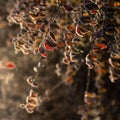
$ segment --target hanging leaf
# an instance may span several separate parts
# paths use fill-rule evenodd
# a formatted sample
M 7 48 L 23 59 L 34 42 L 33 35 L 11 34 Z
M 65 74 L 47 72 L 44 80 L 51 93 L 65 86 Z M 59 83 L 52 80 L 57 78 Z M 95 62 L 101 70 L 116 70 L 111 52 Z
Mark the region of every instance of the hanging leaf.
M 30 104 L 26 104 L 25 107 L 26 111 L 29 113 L 33 113 L 33 112 L 35 108 L 35 106 L 34 105 L 29 103 Z
M 32 97 L 36 97 L 34 98 L 38 97 L 38 93 L 32 90 L 30 90 L 29 95 Z
M 38 88 L 38 84 L 37 84 L 35 79 L 31 78 L 33 77 L 31 76 L 27 78 L 27 83 L 31 86 L 35 88 Z
M 71 41 L 75 36 L 75 34 L 71 32 L 68 32 L 64 34 L 64 40 Z
M 76 25 L 76 31 L 75 29 L 76 34 L 80 37 L 84 37 L 83 36 L 81 32 L 81 29 L 79 25 Z
M 72 41 L 73 43 L 78 42 L 79 44 L 80 40 L 81 39 L 76 38 L 73 38 Z
M 45 26 L 47 25 L 43 24 L 42 24 L 40 28 L 41 33 L 42 32 L 45 32 Z
M 89 2 L 85 4 L 84 3 L 84 8 L 89 11 L 94 10 L 98 10 L 99 9 L 97 5 L 93 2 Z
M 70 6 L 66 4 L 63 5 L 63 6 L 66 11 L 69 12 L 73 10 L 73 7 Z
M 83 36 L 87 34 L 91 31 L 83 29 L 80 25 L 76 25 L 76 30 L 75 31 L 78 36 L 83 37 L 85 37 Z
M 59 42 L 58 45 L 58 47 L 62 48 L 63 47 L 66 45 L 62 42 Z
M 75 31 L 75 25 L 69 25 L 66 27 L 69 31 L 73 32 L 71 31 Z
M 63 63 L 65 64 L 69 64 L 70 62 L 67 58 L 63 58 Z
M 65 41 L 65 45 L 68 46 L 72 46 L 74 44 L 70 41 Z
M 41 46 L 39 49 L 40 54 L 43 58 L 47 58 L 47 54 L 44 48 Z
M 89 53 L 86 57 L 86 65 L 88 65 L 89 69 L 93 69 L 94 65 L 92 60 L 90 58 Z
M 43 19 L 44 18 L 48 15 L 46 13 L 42 13 L 41 11 L 40 15 Z
M 49 34 L 50 38 L 55 42 L 56 42 L 56 39 L 54 33 L 50 31 Z
M 102 43 L 95 43 L 97 47 L 99 47 L 101 49 L 106 49 L 107 47 L 107 45 Z
M 56 24 L 56 22 L 51 22 L 50 25 L 50 30 L 54 29 L 52 30 L 56 29 L 59 29 L 59 25 Z
M 52 51 L 54 51 L 56 46 L 57 46 L 57 44 L 49 40 L 46 40 L 44 44 L 44 48 L 47 50 Z
M 38 103 L 37 102 L 36 98 L 29 96 L 26 98 L 26 102 L 27 104 L 30 103 L 36 106 L 37 106 Z
M 80 16 L 79 22 L 83 24 L 88 25 L 92 22 L 90 18 L 91 17 L 86 16 L 84 17 L 83 15 L 81 18 Z
M 92 9 L 94 10 L 90 10 L 90 13 L 93 14 L 97 14 L 98 12 L 99 11 Z

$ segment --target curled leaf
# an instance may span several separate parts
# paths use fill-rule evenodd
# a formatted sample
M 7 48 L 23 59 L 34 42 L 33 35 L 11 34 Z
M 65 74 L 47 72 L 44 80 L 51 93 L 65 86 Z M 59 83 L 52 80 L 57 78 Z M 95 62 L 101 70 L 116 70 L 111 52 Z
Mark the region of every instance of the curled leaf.
M 83 17 L 80 17 L 79 21 L 83 24 L 88 25 L 92 22 L 90 18 L 91 17 L 85 16 L 87 17 L 81 16 Z
M 35 79 L 31 78 L 33 77 L 31 76 L 27 78 L 27 83 L 31 86 L 37 88 L 38 86 L 38 84 L 37 84 Z
M 73 32 L 71 31 L 75 31 L 75 25 L 69 25 L 66 27 L 69 31 Z
M 75 34 L 71 32 L 68 32 L 64 34 L 64 40 L 70 41 L 74 38 Z
M 40 55 L 44 58 L 47 58 L 47 54 L 44 48 L 41 46 L 39 49 L 39 51 Z
M 59 25 L 56 24 L 56 22 L 51 22 L 50 25 L 50 30 L 55 29 L 59 29 Z
M 47 50 L 51 51 L 55 51 L 54 50 L 57 45 L 57 44 L 47 39 L 44 44 L 44 48 Z
M 73 7 L 66 4 L 63 5 L 63 6 L 66 11 L 69 12 L 73 10 Z
M 28 104 L 29 103 L 34 104 L 32 105 L 37 106 L 38 102 L 37 104 L 37 99 L 33 97 L 29 96 L 26 98 L 26 103 Z
M 32 97 L 38 97 L 38 93 L 32 90 L 30 90 L 29 95 Z
M 89 11 L 92 10 L 98 10 L 99 9 L 98 6 L 99 5 L 97 5 L 93 2 L 89 2 L 85 4 L 84 7 L 86 9 Z
M 106 49 L 107 47 L 107 45 L 102 43 L 96 43 L 96 46 L 100 48 L 101 49 Z
M 54 33 L 50 31 L 49 35 L 52 40 L 55 41 L 56 41 L 56 39 Z
M 84 37 L 83 36 L 81 32 L 81 29 L 79 25 L 76 25 L 76 31 L 75 29 L 76 34 L 80 37 Z
M 89 54 L 86 56 L 86 65 L 88 65 L 89 69 L 93 69 L 94 65 L 92 60 L 90 59 Z

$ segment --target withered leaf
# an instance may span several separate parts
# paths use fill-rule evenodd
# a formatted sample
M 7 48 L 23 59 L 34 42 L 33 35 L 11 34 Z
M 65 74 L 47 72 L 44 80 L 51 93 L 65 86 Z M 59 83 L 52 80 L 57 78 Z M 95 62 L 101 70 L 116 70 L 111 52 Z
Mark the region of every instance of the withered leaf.
M 59 25 L 56 24 L 56 22 L 52 22 L 50 23 L 50 27 L 51 31 L 53 29 L 59 29 Z
M 70 6 L 66 4 L 63 5 L 63 6 L 66 11 L 69 12 L 73 10 L 73 7 Z
M 56 39 L 54 33 L 50 31 L 49 34 L 50 37 L 55 43 Z

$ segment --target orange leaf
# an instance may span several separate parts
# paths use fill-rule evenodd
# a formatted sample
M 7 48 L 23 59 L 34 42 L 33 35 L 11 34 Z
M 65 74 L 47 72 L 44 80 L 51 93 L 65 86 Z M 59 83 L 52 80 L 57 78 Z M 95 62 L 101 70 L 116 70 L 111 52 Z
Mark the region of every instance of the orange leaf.
M 7 61 L 6 67 L 9 69 L 15 69 L 16 66 L 13 62 L 9 61 L 8 63 Z

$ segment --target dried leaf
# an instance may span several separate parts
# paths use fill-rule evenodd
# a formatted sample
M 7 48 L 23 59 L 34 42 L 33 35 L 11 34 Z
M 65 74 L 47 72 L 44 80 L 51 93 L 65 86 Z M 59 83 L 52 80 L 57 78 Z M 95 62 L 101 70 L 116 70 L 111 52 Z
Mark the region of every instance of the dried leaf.
M 73 32 L 71 31 L 75 31 L 75 25 L 69 25 L 66 27 L 69 31 Z
M 56 39 L 54 33 L 50 31 L 49 34 L 50 38 L 55 42 L 56 42 Z
M 63 5 L 63 6 L 66 11 L 69 12 L 73 10 L 73 7 L 70 6 L 66 4 Z
M 80 16 L 79 22 L 83 24 L 88 25 L 92 22 L 90 18 L 91 17 L 86 16 L 84 17 L 83 15 L 81 18 Z
M 102 43 L 95 43 L 97 47 L 99 47 L 101 49 L 106 49 L 107 47 L 107 45 Z
M 44 44 L 44 48 L 47 50 L 51 51 L 55 51 L 54 50 L 57 45 L 57 44 L 49 40 L 46 40 Z
M 50 30 L 55 29 L 59 29 L 59 25 L 56 24 L 56 22 L 51 22 L 50 25 Z
M 92 10 L 98 10 L 99 9 L 97 5 L 93 2 L 89 2 L 85 4 L 84 7 L 86 9 L 89 11 Z
M 68 32 L 64 34 L 64 40 L 71 41 L 75 36 L 75 34 L 71 32 Z
M 43 58 L 47 58 L 47 54 L 44 48 L 41 46 L 39 49 L 40 54 Z
M 75 29 L 76 34 L 80 37 L 83 37 L 83 34 L 81 32 L 81 27 L 78 25 L 76 25 L 76 31 Z

